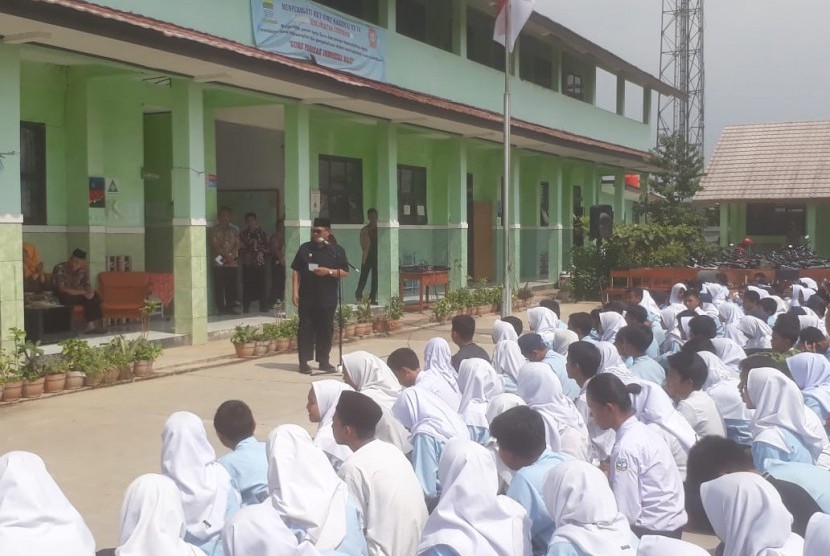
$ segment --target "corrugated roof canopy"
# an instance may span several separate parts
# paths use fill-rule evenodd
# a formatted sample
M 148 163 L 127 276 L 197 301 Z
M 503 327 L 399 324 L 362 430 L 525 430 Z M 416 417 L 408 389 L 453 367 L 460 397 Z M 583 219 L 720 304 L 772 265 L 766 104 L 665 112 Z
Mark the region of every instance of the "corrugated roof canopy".
M 830 121 L 813 121 L 729 126 L 723 131 L 704 177 L 701 182 L 701 189 L 693 198 L 697 202 L 762 201 L 830 201 Z

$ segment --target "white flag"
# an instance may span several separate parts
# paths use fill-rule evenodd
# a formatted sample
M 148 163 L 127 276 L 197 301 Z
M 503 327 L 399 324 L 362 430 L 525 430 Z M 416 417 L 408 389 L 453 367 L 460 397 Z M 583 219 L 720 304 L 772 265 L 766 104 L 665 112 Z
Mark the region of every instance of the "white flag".
M 498 0 L 497 8 L 498 12 L 494 30 L 493 40 L 503 45 L 506 43 L 507 32 L 505 23 L 506 17 L 506 7 L 510 5 L 510 27 L 509 31 L 510 41 L 508 48 L 511 53 L 514 49 L 516 41 L 522 29 L 527 22 L 534 10 L 535 0 Z

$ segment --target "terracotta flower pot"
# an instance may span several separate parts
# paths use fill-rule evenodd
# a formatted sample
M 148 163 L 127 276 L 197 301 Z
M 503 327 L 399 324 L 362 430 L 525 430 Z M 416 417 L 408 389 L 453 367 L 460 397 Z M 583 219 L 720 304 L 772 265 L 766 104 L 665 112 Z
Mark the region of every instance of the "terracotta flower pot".
M 240 344 L 234 344 L 235 349 L 237 357 L 242 358 L 252 357 L 254 355 L 255 347 L 255 343 L 251 342 Z
M 43 394 L 45 382 L 45 377 L 41 377 L 34 380 L 27 380 L 23 381 L 22 394 L 23 398 L 39 398 Z
M 119 378 L 120 372 L 120 368 L 115 368 L 107 370 L 103 373 L 103 382 L 107 384 L 111 384 L 116 382 Z
M 253 355 L 257 357 L 263 356 L 267 353 L 268 343 L 263 341 L 255 342 Z
M 400 320 L 395 319 L 397 320 L 390 320 L 389 323 L 389 327 L 390 331 L 395 331 L 400 330 L 402 326 Z
M 289 349 L 293 350 L 297 349 L 298 345 L 298 341 L 296 335 L 295 337 L 291 337 L 289 340 Z
M 123 381 L 133 380 L 134 377 L 133 372 L 133 365 L 126 365 L 119 368 L 118 380 Z
M 133 368 L 133 372 L 136 377 L 144 377 L 149 376 L 153 374 L 153 367 L 154 361 L 146 360 L 139 360 L 135 362 Z
M 6 382 L 4 386 L 3 392 L 3 396 L 2 401 L 6 402 L 11 401 L 15 401 L 19 399 L 22 394 L 23 384 L 22 380 L 11 382 Z
M 93 387 L 102 384 L 104 380 L 104 373 L 99 372 L 92 375 L 86 375 L 85 380 L 85 385 Z
M 74 390 L 83 387 L 86 377 L 85 373 L 78 371 L 69 371 L 66 377 L 65 390 Z
M 280 338 L 276 340 L 276 351 L 280 352 L 288 350 L 290 345 L 290 340 L 287 338 Z
M 46 375 L 45 380 L 44 391 L 47 393 L 53 393 L 65 390 L 67 379 L 67 373 L 62 373 L 60 374 L 56 374 Z
M 277 346 L 277 339 L 273 339 L 268 342 L 268 348 L 266 352 L 266 354 L 274 353 L 278 351 Z
M 484 315 L 488 314 L 490 307 L 489 305 L 482 305 L 480 306 L 479 307 L 479 315 Z
M 345 327 L 344 328 L 344 338 L 348 339 L 354 337 L 356 332 L 356 325 L 352 324 Z

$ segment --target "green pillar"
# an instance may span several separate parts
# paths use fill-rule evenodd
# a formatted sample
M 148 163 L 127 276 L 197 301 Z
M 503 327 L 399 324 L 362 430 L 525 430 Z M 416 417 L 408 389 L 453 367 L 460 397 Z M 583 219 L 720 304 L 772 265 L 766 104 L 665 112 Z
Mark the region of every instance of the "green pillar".
M 14 153 L 3 155 L 0 171 L 0 246 L 0 319 L 0 335 L 3 347 L 10 347 L 8 330 L 13 327 L 23 329 L 22 229 L 20 167 L 20 85 L 20 63 L 19 50 L 15 47 L 0 45 L 0 98 L 0 153 Z
M 562 160 L 557 158 L 551 162 L 549 211 L 550 219 L 550 231 L 548 235 L 549 248 L 548 269 L 549 280 L 553 283 L 557 283 L 563 267 L 563 231 L 565 219 L 569 214 L 565 209 L 563 190 L 563 167 Z
M 719 225 L 719 241 L 721 246 L 728 246 L 730 242 L 729 223 L 729 205 L 726 203 L 721 203 L 719 207 L 720 218 Z
M 447 181 L 448 216 L 448 245 L 449 253 L 448 262 L 451 269 L 450 274 L 450 285 L 452 289 L 467 287 L 467 268 L 468 264 L 467 251 L 468 246 L 467 241 L 468 230 L 467 213 L 467 195 L 466 191 L 467 177 L 467 149 L 463 137 L 449 139 L 447 149 L 450 157 Z
M 818 233 L 817 205 L 814 203 L 808 203 L 806 206 L 806 234 L 810 237 L 808 244 L 815 248 L 817 245 Z
M 301 244 L 310 240 L 311 221 L 310 210 L 311 161 L 310 146 L 310 107 L 302 104 L 287 104 L 284 109 L 285 119 L 285 240 L 286 262 L 289 266 Z M 292 279 L 293 271 L 288 267 L 286 279 L 286 309 L 289 314 L 297 312 L 292 302 Z
M 625 198 L 625 176 L 623 172 L 618 170 L 614 174 L 615 178 L 614 189 L 614 214 L 615 226 L 623 224 L 626 222 Z
M 397 175 L 398 151 L 397 126 L 387 121 L 380 121 L 377 125 L 377 206 L 379 222 L 378 239 L 378 303 L 385 304 L 391 296 L 399 295 L 399 233 L 398 210 L 398 179 Z
M 458 55 L 463 59 L 467 59 L 467 0 L 457 0 L 454 4 L 454 15 L 453 20 L 454 24 L 453 35 L 453 52 Z
M 200 85 L 192 82 L 177 80 L 172 83 L 172 127 L 173 149 L 172 190 L 174 207 L 173 222 L 175 305 L 175 332 L 189 335 L 193 345 L 207 343 L 207 274 L 209 266 L 206 246 L 207 238 L 205 200 L 205 141 L 203 91 Z

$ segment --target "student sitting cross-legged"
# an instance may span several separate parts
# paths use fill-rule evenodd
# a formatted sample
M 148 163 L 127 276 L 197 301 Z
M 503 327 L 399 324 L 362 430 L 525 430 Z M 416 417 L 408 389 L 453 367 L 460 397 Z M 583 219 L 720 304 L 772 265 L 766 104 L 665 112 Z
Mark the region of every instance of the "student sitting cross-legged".
M 268 490 L 267 481 L 267 463 L 265 443 L 257 441 L 254 435 L 256 424 L 249 406 L 240 400 L 229 400 L 220 405 L 214 417 L 214 427 L 220 442 L 233 451 L 221 457 L 218 461 L 227 470 L 242 498 L 242 506 L 259 503 L 267 497 Z

